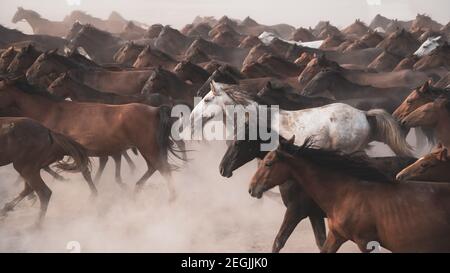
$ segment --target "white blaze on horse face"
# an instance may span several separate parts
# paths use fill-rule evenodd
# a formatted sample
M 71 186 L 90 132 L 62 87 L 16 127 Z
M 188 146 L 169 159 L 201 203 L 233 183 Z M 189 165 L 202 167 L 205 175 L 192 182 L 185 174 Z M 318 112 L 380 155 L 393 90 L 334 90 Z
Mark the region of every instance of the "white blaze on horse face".
M 440 45 L 441 36 L 437 36 L 439 37 L 431 37 L 426 40 L 414 54 L 415 55 L 421 57 L 427 55 L 428 55 Z
M 365 148 L 368 143 L 371 129 L 364 112 L 345 104 L 340 103 L 336 103 L 320 107 L 296 111 L 280 111 L 280 129 L 279 134 L 284 138 L 288 139 L 295 135 L 295 145 L 302 145 L 307 137 L 313 137 L 314 141 L 314 145 L 320 148 L 331 150 L 339 150 L 345 153 L 350 153 L 358 151 Z

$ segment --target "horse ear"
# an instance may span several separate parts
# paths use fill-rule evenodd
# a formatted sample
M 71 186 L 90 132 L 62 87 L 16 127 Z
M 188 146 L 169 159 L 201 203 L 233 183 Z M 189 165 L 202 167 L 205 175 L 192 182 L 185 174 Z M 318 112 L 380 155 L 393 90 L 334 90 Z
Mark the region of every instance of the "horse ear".
M 293 145 L 295 142 L 295 135 L 294 135 L 286 142 L 289 144 Z
M 215 85 L 215 81 L 211 81 L 210 84 L 210 90 L 211 90 L 213 94 L 217 95 L 218 93 Z
M 422 93 L 424 93 L 428 91 L 430 85 L 430 81 L 426 81 L 420 89 L 419 87 L 419 92 Z

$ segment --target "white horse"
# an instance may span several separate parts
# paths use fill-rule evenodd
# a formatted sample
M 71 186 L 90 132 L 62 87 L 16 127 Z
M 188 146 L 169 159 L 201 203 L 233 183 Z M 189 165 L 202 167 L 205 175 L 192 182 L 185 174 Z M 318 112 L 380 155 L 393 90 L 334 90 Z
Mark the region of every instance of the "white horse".
M 372 140 L 386 143 L 398 156 L 411 156 L 411 148 L 405 139 L 397 123 L 390 114 L 380 109 L 376 109 L 368 111 L 362 111 L 342 103 L 335 103 L 326 106 L 296 111 L 288 111 L 280 110 L 271 121 L 278 123 L 278 134 L 287 139 L 295 135 L 295 144 L 301 145 L 307 137 L 313 137 L 316 145 L 322 149 L 337 150 L 347 153 L 351 153 L 364 150 Z M 210 91 L 193 110 L 190 116 L 191 124 L 197 128 L 203 128 L 204 123 L 220 115 L 227 115 L 226 105 L 236 105 L 253 106 L 258 105 L 246 93 L 240 90 L 238 86 L 212 82 Z M 257 109 L 250 106 L 249 109 Z
M 419 57 L 425 56 L 428 55 L 434 50 L 442 44 L 441 36 L 437 36 L 439 37 L 431 37 L 426 40 L 414 54 L 415 55 Z
M 300 42 L 288 40 L 283 39 L 274 34 L 270 32 L 266 32 L 261 33 L 258 38 L 266 45 L 270 45 L 272 41 L 276 38 L 287 43 L 301 46 L 306 47 L 317 49 L 321 46 L 324 40 L 320 40 L 308 42 Z

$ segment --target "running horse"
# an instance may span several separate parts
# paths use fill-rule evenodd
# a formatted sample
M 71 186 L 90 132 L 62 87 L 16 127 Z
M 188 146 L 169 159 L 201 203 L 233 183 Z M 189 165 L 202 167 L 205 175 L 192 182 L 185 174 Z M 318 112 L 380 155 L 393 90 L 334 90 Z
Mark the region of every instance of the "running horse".
M 420 181 L 441 182 L 450 183 L 450 159 L 448 155 L 448 149 L 439 144 L 432 152 L 426 155 L 407 167 L 397 174 L 396 179 L 399 181 Z
M 24 198 L 34 192 L 38 195 L 40 202 L 40 211 L 37 224 L 40 225 L 44 219 L 52 192 L 43 180 L 40 174 L 40 170 L 56 162 L 57 169 L 68 171 L 80 171 L 90 176 L 89 171 L 90 162 L 85 148 L 75 141 L 68 137 L 50 130 L 34 120 L 26 118 L 8 118 L 0 118 L 0 166 L 4 166 L 12 163 L 14 168 L 25 180 L 23 191 L 14 199 L 6 204 L 0 212 L 0 216 L 4 217 Z M 97 191 L 94 185 L 87 179 L 92 194 L 96 195 Z M 74 162 L 63 161 L 63 156 L 70 156 Z
M 335 252 L 348 240 L 355 242 L 362 252 L 368 252 L 373 249 L 368 248 L 370 242 L 377 241 L 383 247 L 393 252 L 450 252 L 450 239 L 447 234 L 450 229 L 450 187 L 445 184 L 421 183 L 393 183 L 377 170 L 371 167 L 369 163 L 358 156 L 341 155 L 335 152 L 314 148 L 311 139 L 307 139 L 301 147 L 295 146 L 293 138 L 286 142 L 282 141 L 277 149 L 267 154 L 251 181 L 249 189 L 250 196 L 261 198 L 264 192 L 291 179 L 296 181 L 327 215 L 329 230 L 326 241 L 320 252 L 329 253 Z
M 101 157 L 108 156 L 120 156 L 123 151 L 136 147 L 147 163 L 147 170 L 136 185 L 136 190 L 140 190 L 147 179 L 157 170 L 167 179 L 171 200 L 175 199 L 175 192 L 171 180 L 172 167 L 168 162 L 168 151 L 178 157 L 170 133 L 173 121 L 170 116 L 171 108 L 166 106 L 158 107 L 152 107 L 141 104 L 110 105 L 91 103 L 80 103 L 56 99 L 48 93 L 31 86 L 25 81 L 19 79 L 7 83 L 5 87 L 0 90 L 0 110 L 4 115 L 23 116 L 35 119 L 47 127 L 57 132 L 71 137 L 86 148 L 89 156 Z

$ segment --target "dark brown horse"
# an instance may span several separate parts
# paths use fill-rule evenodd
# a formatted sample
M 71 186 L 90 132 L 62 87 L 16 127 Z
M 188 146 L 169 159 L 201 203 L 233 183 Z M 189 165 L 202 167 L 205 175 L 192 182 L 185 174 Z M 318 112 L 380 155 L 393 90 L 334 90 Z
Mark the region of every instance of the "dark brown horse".
M 86 149 L 70 138 L 52 131 L 32 119 L 24 118 L 0 118 L 0 166 L 4 166 L 12 163 L 15 169 L 25 181 L 23 191 L 14 199 L 6 204 L 0 212 L 0 216 L 5 216 L 10 211 L 24 198 L 34 192 L 38 195 L 40 202 L 40 212 L 38 221 L 38 225 L 41 224 L 45 216 L 52 192 L 45 183 L 40 174 L 41 169 L 55 163 L 57 168 L 68 171 L 80 171 L 90 176 L 89 168 L 90 164 Z M 92 194 L 96 195 L 97 191 L 94 185 L 88 182 Z M 64 156 L 70 156 L 74 162 L 62 161 Z
M 292 145 L 294 139 L 285 143 L 281 142 L 278 149 L 267 154 L 251 181 L 249 192 L 253 197 L 261 198 L 264 192 L 291 179 L 296 181 L 327 215 L 329 230 L 327 238 L 321 251 L 327 253 L 337 251 L 343 243 L 350 240 L 356 243 L 362 252 L 370 252 L 369 242 L 376 241 L 383 247 L 394 252 L 450 252 L 450 240 L 447 235 L 450 228 L 450 187 L 445 184 L 417 183 L 391 183 L 385 175 L 357 156 L 345 156 L 332 152 L 311 148 L 311 144 L 308 140 L 301 148 Z
M 422 181 L 441 182 L 450 183 L 450 160 L 448 154 L 448 149 L 440 145 L 430 153 L 421 158 L 414 163 L 410 165 L 397 174 L 396 179 L 400 181 Z
M 36 89 L 19 80 L 4 87 L 0 92 L 0 108 L 5 115 L 26 116 L 34 119 L 55 131 L 70 136 L 86 148 L 89 156 L 120 156 L 123 151 L 132 148 L 137 148 L 146 161 L 148 169 L 136 185 L 137 189 L 141 188 L 147 179 L 157 170 L 167 178 L 171 198 L 175 197 L 175 192 L 171 183 L 170 175 L 172 169 L 168 161 L 168 151 L 176 154 L 173 148 L 170 132 L 173 121 L 170 115 L 171 111 L 170 107 L 162 107 L 156 108 L 141 104 L 110 105 L 91 103 L 82 103 L 56 100 L 49 94 Z
M 0 55 L 0 73 L 2 73 L 6 72 L 8 67 L 15 57 L 17 53 L 18 53 L 14 47 L 9 47 L 9 48 L 3 51 Z
M 124 45 L 117 51 L 113 57 L 114 61 L 120 64 L 125 64 L 131 66 L 134 64 L 138 56 L 142 51 L 145 47 L 146 46 L 140 45 L 139 45 L 131 41 L 132 42 L 128 42 Z

